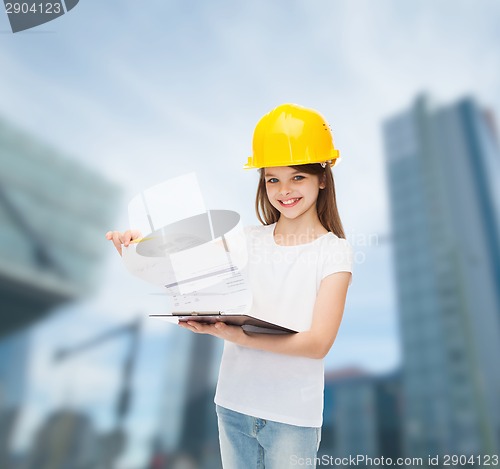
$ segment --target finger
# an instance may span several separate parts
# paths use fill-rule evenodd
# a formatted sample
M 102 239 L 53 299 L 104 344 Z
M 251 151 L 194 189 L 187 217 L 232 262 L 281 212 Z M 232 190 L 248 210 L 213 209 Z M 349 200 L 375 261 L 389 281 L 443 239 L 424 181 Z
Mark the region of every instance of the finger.
M 193 329 L 200 332 L 203 330 L 203 326 L 202 324 L 195 321 L 187 321 L 187 324 Z
M 122 237 L 122 241 L 125 247 L 128 247 L 132 238 L 132 234 L 131 230 L 128 230 L 124 232 Z
M 142 238 L 142 235 L 140 231 L 138 230 L 131 230 L 131 234 L 132 240 L 136 240 L 137 239 Z
M 141 232 L 138 230 L 128 230 L 124 232 L 122 237 L 122 241 L 125 246 L 129 245 L 131 241 L 135 240 L 141 237 Z
M 202 333 L 202 332 L 196 329 L 193 324 L 188 324 L 188 322 L 184 321 L 179 321 L 179 326 L 188 330 L 194 333 Z
M 107 240 L 111 240 L 112 241 L 115 234 L 115 233 L 119 233 L 117 234 L 121 233 L 117 231 L 110 231 L 106 232 L 105 236 Z
M 207 324 L 196 321 L 187 321 L 187 325 L 188 323 L 196 332 L 206 334 L 212 334 L 215 332 L 214 325 L 212 324 Z
M 122 254 L 122 241 L 121 234 L 119 231 L 115 231 L 114 230 L 112 239 L 115 247 L 120 255 Z

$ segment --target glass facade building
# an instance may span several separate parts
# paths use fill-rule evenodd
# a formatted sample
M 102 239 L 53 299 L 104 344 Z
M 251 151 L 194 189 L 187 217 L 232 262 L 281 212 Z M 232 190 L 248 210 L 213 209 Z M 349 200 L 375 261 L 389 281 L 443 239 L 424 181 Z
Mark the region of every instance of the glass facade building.
M 120 193 L 118 188 L 93 171 L 4 120 L 0 119 L 0 310 L 2 314 L 0 322 L 0 467 L 9 467 L 13 453 L 12 440 L 27 388 L 27 375 L 29 360 L 29 326 L 47 316 L 55 307 L 89 293 L 98 284 L 97 272 L 105 246 L 103 235 L 109 224 Z
M 401 378 L 399 369 L 389 374 L 376 376 L 355 368 L 330 371 L 325 375 L 325 395 L 324 418 L 320 450 L 320 454 L 332 455 L 339 458 L 355 458 L 360 455 L 375 458 L 380 457 L 396 459 L 401 456 L 401 415 L 400 411 L 401 391 Z M 358 465 L 362 467 L 370 466 L 365 460 L 359 460 Z
M 170 460 L 180 458 L 188 458 L 201 467 L 220 467 L 220 460 L 217 421 L 214 401 L 214 397 L 223 345 L 223 341 L 208 335 L 199 335 L 183 330 L 176 330 L 171 332 L 168 338 L 169 343 L 166 360 L 166 382 L 162 397 L 156 443 L 157 458 L 161 452 Z
M 6 408 L 8 409 L 20 406 L 24 397 L 27 386 L 27 370 L 30 342 L 29 333 L 23 331 L 6 338 L 0 341 L 0 411 Z
M 117 205 L 119 194 L 118 188 L 100 175 L 9 123 L 0 119 L 0 251 L 0 307 L 2 314 L 0 325 L 0 337 L 43 317 L 52 308 L 63 302 L 87 293 L 95 286 L 97 278 L 96 274 L 104 248 L 103 234 L 112 218 L 112 211 Z
M 497 361 L 500 351 L 500 154 L 491 116 L 480 108 L 473 99 L 467 98 L 448 106 L 435 106 L 426 96 L 420 96 L 410 109 L 387 120 L 384 126 L 385 143 L 400 328 L 403 352 L 404 440 L 404 455 L 422 457 L 447 454 L 470 455 L 498 454 L 500 447 L 500 377 Z

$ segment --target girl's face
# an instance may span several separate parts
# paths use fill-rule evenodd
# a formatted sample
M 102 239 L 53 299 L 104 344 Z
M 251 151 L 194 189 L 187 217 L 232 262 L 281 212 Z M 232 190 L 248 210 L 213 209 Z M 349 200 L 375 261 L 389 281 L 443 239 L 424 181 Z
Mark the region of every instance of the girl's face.
M 290 167 L 272 167 L 263 169 L 267 195 L 270 202 L 282 215 L 293 220 L 306 213 L 316 213 L 316 201 L 318 196 L 319 190 L 325 187 L 324 182 L 319 180 L 318 176 L 300 171 Z

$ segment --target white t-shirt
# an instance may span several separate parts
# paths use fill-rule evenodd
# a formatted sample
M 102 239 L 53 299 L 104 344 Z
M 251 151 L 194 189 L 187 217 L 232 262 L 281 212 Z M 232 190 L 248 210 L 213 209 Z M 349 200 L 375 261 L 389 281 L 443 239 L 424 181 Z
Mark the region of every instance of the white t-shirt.
M 300 331 L 310 330 L 316 297 L 322 279 L 331 274 L 343 271 L 352 272 L 353 254 L 349 243 L 330 232 L 308 243 L 291 246 L 277 245 L 274 239 L 274 225 L 246 227 L 248 251 L 248 279 L 252 290 L 253 302 L 250 315 Z M 318 427 L 322 425 L 324 379 L 323 360 L 273 353 L 240 346 L 225 340 L 215 399 L 215 403 L 232 410 L 259 418 L 305 427 Z

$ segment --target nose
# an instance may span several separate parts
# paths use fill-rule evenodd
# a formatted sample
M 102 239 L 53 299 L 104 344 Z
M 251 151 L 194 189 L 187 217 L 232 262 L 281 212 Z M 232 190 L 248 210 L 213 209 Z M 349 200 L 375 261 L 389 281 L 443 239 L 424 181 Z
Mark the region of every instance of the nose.
M 284 196 L 289 194 L 291 191 L 288 185 L 284 183 L 281 183 L 279 190 L 280 195 Z

